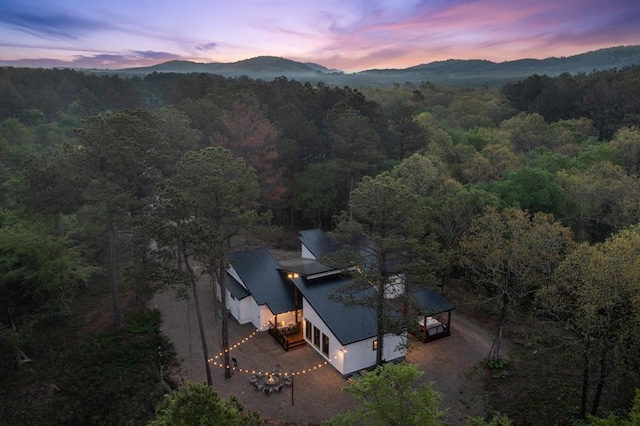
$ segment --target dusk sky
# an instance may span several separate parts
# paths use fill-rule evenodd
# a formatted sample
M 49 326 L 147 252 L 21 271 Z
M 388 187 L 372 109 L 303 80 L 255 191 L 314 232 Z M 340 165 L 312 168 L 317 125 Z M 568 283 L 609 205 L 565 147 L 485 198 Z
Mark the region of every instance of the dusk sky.
M 485 59 L 497 62 L 517 59 L 568 56 L 607 47 L 640 44 L 640 0 L 314 0 L 108 0 L 0 0 L 0 65 L 115 69 L 138 66 L 147 66 L 176 59 L 200 62 L 230 62 L 266 55 L 283 57 L 302 62 L 312 62 L 350 72 L 375 68 L 402 68 L 445 59 Z

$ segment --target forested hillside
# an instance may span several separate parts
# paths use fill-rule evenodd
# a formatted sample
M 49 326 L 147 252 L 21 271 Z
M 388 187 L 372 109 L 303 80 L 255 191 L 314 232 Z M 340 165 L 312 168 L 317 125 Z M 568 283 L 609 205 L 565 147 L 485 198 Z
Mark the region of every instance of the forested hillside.
M 163 392 L 158 369 L 172 357 L 169 345 L 159 336 L 156 317 L 141 304 L 171 273 L 149 249 L 162 238 L 203 257 L 222 248 L 194 235 L 217 235 L 213 230 L 193 227 L 204 188 L 223 184 L 205 178 L 224 171 L 243 211 L 230 207 L 221 213 L 233 238 L 264 243 L 277 248 L 296 248 L 296 230 L 319 227 L 332 231 L 341 212 L 350 210 L 350 194 L 365 177 L 391 179 L 418 200 L 420 228 L 414 236 L 423 248 L 412 254 L 445 291 L 449 282 L 461 283 L 480 307 L 478 314 L 504 325 L 534 318 L 562 330 L 562 337 L 521 338 L 522 353 L 543 352 L 574 379 L 560 384 L 551 369 L 534 377 L 515 372 L 511 384 L 540 379 L 539 405 L 530 406 L 499 393 L 503 382 L 494 383 L 492 406 L 522 424 L 564 424 L 588 414 L 627 413 L 636 387 L 640 387 L 640 227 L 640 66 L 557 77 L 535 75 L 501 87 L 456 88 L 428 83 L 358 88 L 302 83 L 284 78 L 267 81 L 202 74 L 151 74 L 140 79 L 69 71 L 0 67 L 0 424 L 145 424 Z M 269 233 L 236 224 L 241 216 L 243 225 L 254 219 L 268 222 Z M 101 327 L 87 327 L 87 320 L 100 311 Z M 188 225 L 178 235 L 170 230 L 175 223 Z M 548 402 L 551 394 L 562 396 L 562 404 Z M 102 368 L 86 361 L 88 356 L 99 361 Z

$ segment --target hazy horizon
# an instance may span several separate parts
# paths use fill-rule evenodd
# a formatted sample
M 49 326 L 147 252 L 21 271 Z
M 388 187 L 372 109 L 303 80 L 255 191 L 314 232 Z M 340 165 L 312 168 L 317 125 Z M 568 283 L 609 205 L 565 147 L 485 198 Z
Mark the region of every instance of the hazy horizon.
M 570 56 L 604 48 L 640 44 L 640 1 L 614 0 L 606 3 L 593 0 L 577 0 L 562 2 L 547 0 L 514 4 L 511 0 L 407 0 L 398 8 L 398 2 L 387 0 L 328 0 L 313 3 L 296 1 L 242 0 L 231 2 L 212 2 L 204 0 L 185 0 L 178 3 L 167 0 L 114 0 L 108 4 L 92 0 L 4 0 L 0 5 L 0 66 L 97 68 L 116 69 L 149 66 L 173 60 L 180 60 L 204 63 L 229 63 L 261 56 L 275 56 L 301 62 L 310 62 L 347 72 L 378 68 L 405 68 L 426 63 L 451 59 L 476 59 L 496 62 Z

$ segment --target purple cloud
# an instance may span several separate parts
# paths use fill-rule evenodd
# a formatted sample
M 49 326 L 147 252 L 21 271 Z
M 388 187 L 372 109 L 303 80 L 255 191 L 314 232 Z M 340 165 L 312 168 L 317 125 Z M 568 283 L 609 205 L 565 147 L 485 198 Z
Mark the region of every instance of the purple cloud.
M 155 61 L 162 60 L 172 60 L 180 58 L 180 56 L 172 53 L 167 52 L 153 51 L 131 51 L 137 58 L 147 59 Z
M 201 51 L 211 51 L 216 49 L 218 45 L 218 44 L 214 42 L 210 42 L 210 43 L 201 44 L 196 46 L 196 50 Z
M 10 27 L 37 37 L 48 38 L 77 39 L 81 34 L 98 29 L 106 29 L 111 27 L 109 24 L 91 19 L 86 19 L 76 15 L 33 8 L 27 9 L 16 7 L 10 2 L 3 1 L 0 5 L 0 25 Z

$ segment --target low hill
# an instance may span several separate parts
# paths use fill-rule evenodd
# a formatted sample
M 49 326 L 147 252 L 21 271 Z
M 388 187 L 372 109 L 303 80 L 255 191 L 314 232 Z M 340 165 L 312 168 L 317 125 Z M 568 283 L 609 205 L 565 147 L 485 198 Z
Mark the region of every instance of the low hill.
M 347 74 L 338 70 L 332 70 L 318 64 L 297 62 L 288 59 L 269 56 L 263 56 L 230 63 L 198 63 L 186 61 L 172 61 L 150 67 L 134 68 L 108 72 L 124 75 L 145 75 L 156 72 L 161 73 L 209 73 L 229 77 L 246 76 L 255 79 L 271 80 L 280 77 L 315 83 L 321 81 L 327 84 L 338 85 L 348 85 L 353 87 L 374 85 L 387 86 L 409 82 L 416 84 L 427 81 L 436 84 L 445 84 L 457 86 L 490 85 L 500 85 L 508 82 L 522 79 L 534 74 L 556 76 L 566 72 L 574 74 L 640 65 L 640 45 L 607 48 L 567 57 L 539 59 L 523 59 L 498 63 L 485 60 L 449 60 L 426 63 L 403 69 L 376 69 Z

